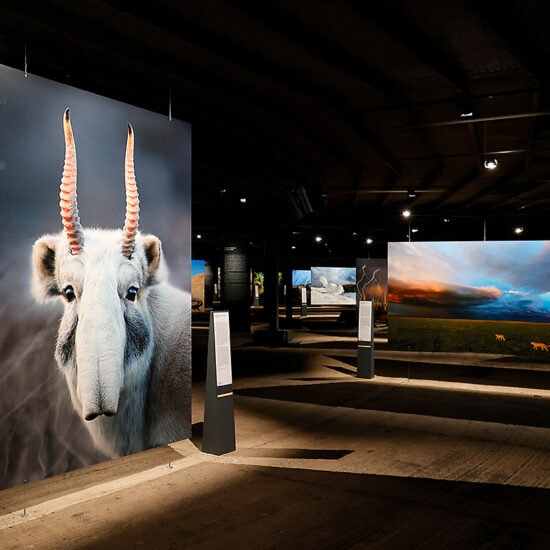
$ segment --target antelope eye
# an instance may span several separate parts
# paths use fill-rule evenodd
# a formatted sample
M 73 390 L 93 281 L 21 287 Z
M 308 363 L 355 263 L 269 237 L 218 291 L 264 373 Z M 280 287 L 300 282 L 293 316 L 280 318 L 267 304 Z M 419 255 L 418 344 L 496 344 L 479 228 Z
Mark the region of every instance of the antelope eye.
M 138 292 L 138 288 L 132 286 L 132 287 L 129 288 L 126 295 L 126 299 L 130 300 L 131 301 L 135 301 Z
M 63 289 L 63 293 L 68 302 L 72 302 L 76 297 L 73 287 L 70 284 Z

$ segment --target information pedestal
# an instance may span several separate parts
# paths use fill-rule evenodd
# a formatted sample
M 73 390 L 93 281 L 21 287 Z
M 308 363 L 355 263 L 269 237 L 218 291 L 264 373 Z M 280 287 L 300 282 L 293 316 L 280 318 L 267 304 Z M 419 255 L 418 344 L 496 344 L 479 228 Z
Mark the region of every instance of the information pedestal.
M 375 374 L 374 367 L 374 356 L 373 317 L 373 309 L 371 301 L 360 301 L 359 306 L 358 339 L 357 362 L 357 376 L 360 378 L 374 378 Z
M 228 310 L 210 313 L 210 322 L 207 363 L 207 374 L 205 392 L 205 404 L 202 448 L 203 452 L 219 455 L 236 450 L 235 437 L 234 408 L 233 396 L 229 316 Z

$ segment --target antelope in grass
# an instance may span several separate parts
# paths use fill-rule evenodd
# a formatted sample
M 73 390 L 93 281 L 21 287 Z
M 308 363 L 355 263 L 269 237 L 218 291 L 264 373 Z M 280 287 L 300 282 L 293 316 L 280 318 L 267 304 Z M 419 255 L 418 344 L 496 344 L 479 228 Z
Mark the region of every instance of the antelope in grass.
M 168 281 L 159 238 L 138 232 L 139 202 L 133 159 L 134 133 L 129 124 L 125 163 L 126 213 L 124 230 L 84 229 L 79 220 L 76 193 L 77 179 L 76 152 L 68 109 L 64 113 L 65 158 L 60 190 L 60 202 L 63 231 L 54 235 L 44 235 L 35 242 L 32 254 L 33 274 L 32 289 L 37 300 L 60 299 L 65 303 L 59 328 L 55 352 L 56 362 L 66 378 L 74 408 L 83 419 L 97 447 L 110 456 L 120 456 L 191 437 L 191 377 L 190 354 L 190 295 L 171 286 Z
M 550 345 L 540 342 L 532 341 L 529 343 L 531 343 L 533 350 L 537 350 L 544 351 L 548 352 L 550 348 Z

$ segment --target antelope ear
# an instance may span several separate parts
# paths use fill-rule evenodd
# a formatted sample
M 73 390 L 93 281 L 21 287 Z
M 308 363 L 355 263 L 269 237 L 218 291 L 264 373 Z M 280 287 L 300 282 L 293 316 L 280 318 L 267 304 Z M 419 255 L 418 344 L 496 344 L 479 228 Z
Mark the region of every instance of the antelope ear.
M 35 298 L 38 302 L 43 302 L 50 298 L 60 295 L 60 291 L 57 284 L 55 276 L 57 236 L 47 235 L 38 239 L 33 246 L 32 253 L 32 291 Z
M 143 243 L 145 255 L 149 269 L 153 272 L 157 271 L 160 265 L 162 252 L 161 251 L 161 242 L 156 236 L 152 235 L 147 235 L 143 237 Z
M 144 270 L 146 275 L 145 280 L 146 287 L 160 283 L 159 282 L 168 280 L 168 272 L 163 257 L 161 241 L 155 235 L 143 235 L 141 236 L 145 260 Z

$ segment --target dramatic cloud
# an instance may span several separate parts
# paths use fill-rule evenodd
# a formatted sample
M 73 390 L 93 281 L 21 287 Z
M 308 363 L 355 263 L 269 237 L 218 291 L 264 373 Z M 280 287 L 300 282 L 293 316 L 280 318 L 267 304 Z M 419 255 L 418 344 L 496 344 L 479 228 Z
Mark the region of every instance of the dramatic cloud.
M 390 279 L 388 299 L 393 303 L 399 303 L 405 305 L 420 305 L 426 307 L 444 308 L 469 307 L 481 305 L 497 300 L 503 295 L 502 291 L 494 287 L 479 287 L 451 285 L 441 281 L 424 281 L 411 283 Z

